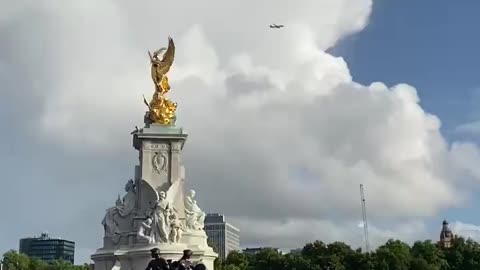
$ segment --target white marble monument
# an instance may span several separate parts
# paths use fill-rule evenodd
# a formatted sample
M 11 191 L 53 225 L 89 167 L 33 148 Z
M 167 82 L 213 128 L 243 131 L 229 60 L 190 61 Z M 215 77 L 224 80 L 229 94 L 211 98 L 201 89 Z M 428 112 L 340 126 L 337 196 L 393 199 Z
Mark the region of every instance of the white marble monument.
M 102 247 L 92 256 L 96 270 L 109 270 L 116 266 L 121 265 L 120 269 L 137 270 L 144 269 L 150 259 L 150 249 L 156 247 L 160 249 L 162 258 L 177 260 L 183 255 L 183 250 L 188 249 L 193 251 L 193 260 L 202 261 L 209 269 L 213 269 L 213 262 L 218 255 L 207 244 L 207 237 L 203 229 L 205 214 L 198 205 L 195 199 L 195 191 L 190 190 L 185 197 L 184 190 L 185 173 L 181 160 L 181 152 L 187 136 L 182 129 L 151 124 L 133 134 L 133 145 L 139 151 L 140 163 L 136 167 L 134 180 L 129 180 L 125 187 L 126 193 L 122 199 L 118 198 L 114 206 L 106 210 L 102 223 L 105 233 Z
M 169 39 L 169 46 L 164 55 L 162 60 L 158 60 L 158 51 L 151 56 L 152 66 L 152 75 L 156 88 L 153 98 L 150 103 L 146 103 L 149 109 L 145 117 L 145 127 L 132 132 L 134 148 L 139 151 L 139 165 L 135 166 L 135 177 L 127 182 L 125 186 L 125 194 L 122 198 L 118 198 L 113 207 L 107 209 L 101 223 L 104 229 L 103 247 L 99 248 L 91 257 L 95 264 L 95 270 L 109 270 L 113 269 L 132 270 L 141 270 L 145 269 L 150 259 L 150 249 L 159 248 L 163 259 L 175 261 L 181 258 L 185 249 L 189 249 L 193 252 L 192 261 L 197 262 L 201 261 L 209 270 L 213 270 L 213 264 L 218 255 L 207 245 L 207 236 L 203 229 L 205 214 L 198 205 L 195 199 L 195 191 L 190 190 L 186 197 L 184 191 L 185 171 L 182 161 L 182 150 L 188 135 L 180 128 L 175 127 L 175 115 L 176 103 L 172 103 L 164 96 L 170 88 L 165 73 L 165 65 L 169 68 L 173 61 L 173 55 L 174 49 L 173 40 Z

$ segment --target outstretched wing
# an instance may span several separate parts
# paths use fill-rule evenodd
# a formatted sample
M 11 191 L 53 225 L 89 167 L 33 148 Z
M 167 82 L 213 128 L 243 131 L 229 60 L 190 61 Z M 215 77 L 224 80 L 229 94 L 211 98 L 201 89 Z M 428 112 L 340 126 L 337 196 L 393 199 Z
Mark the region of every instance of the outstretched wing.
M 158 50 L 154 52 L 154 55 L 158 55 L 167 50 L 167 48 L 163 47 Z
M 163 56 L 162 61 L 161 59 L 162 65 L 162 74 L 166 74 L 169 70 L 173 63 L 175 54 L 175 46 L 172 38 L 170 37 L 168 37 L 169 41 L 168 47 Z
M 181 194 L 182 190 L 182 186 L 180 185 L 180 181 L 175 181 L 169 188 L 166 192 L 166 199 L 172 206 L 176 202 L 178 198 Z

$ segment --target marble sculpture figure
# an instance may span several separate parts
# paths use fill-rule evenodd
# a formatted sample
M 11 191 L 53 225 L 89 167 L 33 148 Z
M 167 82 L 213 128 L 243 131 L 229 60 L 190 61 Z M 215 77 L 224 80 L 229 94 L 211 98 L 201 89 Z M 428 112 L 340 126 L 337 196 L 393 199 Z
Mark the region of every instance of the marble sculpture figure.
M 197 204 L 196 200 L 194 199 L 195 195 L 195 191 L 194 190 L 190 190 L 189 195 L 185 198 L 185 203 L 186 225 L 187 229 L 196 230 L 202 230 L 204 227 L 205 214 L 200 208 Z

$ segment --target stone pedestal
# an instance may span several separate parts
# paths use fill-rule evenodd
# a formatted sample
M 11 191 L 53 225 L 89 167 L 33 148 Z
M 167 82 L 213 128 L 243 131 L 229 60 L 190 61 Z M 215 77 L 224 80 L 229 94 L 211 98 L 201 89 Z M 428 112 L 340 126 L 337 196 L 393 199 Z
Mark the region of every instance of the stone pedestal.
M 169 187 L 177 181 L 181 181 L 180 188 L 183 191 L 183 183 L 185 176 L 185 172 L 181 158 L 181 151 L 185 143 L 187 136 L 181 128 L 160 126 L 152 124 L 144 128 L 135 134 L 133 140 L 133 147 L 139 151 L 140 164 L 137 178 L 139 182 L 138 197 L 137 201 L 139 210 L 149 210 L 152 203 L 156 200 L 156 196 L 155 192 L 167 191 Z M 180 214 L 180 219 L 184 219 L 183 194 L 181 191 L 174 199 L 174 204 Z
M 115 265 L 120 266 L 120 270 L 144 270 L 151 259 L 150 254 L 150 249 L 155 248 L 159 248 L 161 252 L 161 257 L 167 260 L 177 261 L 181 258 L 185 249 L 189 249 L 193 251 L 192 261 L 196 263 L 201 261 L 209 270 L 214 268 L 214 261 L 217 257 L 217 254 L 208 246 L 186 244 L 184 243 L 180 243 L 176 244 L 159 244 L 143 245 L 127 246 L 115 249 L 99 249 L 92 257 L 95 263 L 95 270 L 111 270 Z
M 161 255 L 164 259 L 175 261 L 181 258 L 184 249 L 190 249 L 193 253 L 192 262 L 202 261 L 209 270 L 213 270 L 213 264 L 218 255 L 207 245 L 207 236 L 203 230 L 186 230 L 178 243 L 161 242 L 157 240 L 152 244 L 138 236 L 141 225 L 152 211 L 152 207 L 159 198 L 159 193 L 163 192 L 167 193 L 167 199 L 176 210 L 179 222 L 186 228 L 185 223 L 184 185 L 185 177 L 185 171 L 181 157 L 181 152 L 188 136 L 181 129 L 173 126 L 162 126 L 147 123 L 143 129 L 136 131 L 133 135 L 133 146 L 139 153 L 139 165 L 135 166 L 135 206 L 132 212 L 126 217 L 114 216 L 122 226 L 115 227 L 116 235 L 105 235 L 103 247 L 97 250 L 91 257 L 95 264 L 95 270 L 110 270 L 116 265 L 116 269 L 129 270 L 141 270 L 145 269 L 150 259 L 150 249 L 156 247 L 160 249 Z

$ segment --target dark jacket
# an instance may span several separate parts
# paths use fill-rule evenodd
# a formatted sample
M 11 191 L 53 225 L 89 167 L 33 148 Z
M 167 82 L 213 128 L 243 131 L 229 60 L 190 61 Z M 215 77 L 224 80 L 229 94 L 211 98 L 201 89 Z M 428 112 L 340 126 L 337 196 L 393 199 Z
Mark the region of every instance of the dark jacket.
M 170 268 L 166 260 L 162 258 L 155 258 L 150 261 L 146 269 L 147 270 L 169 270 Z
M 188 260 L 181 259 L 180 261 L 175 261 L 177 262 L 172 263 L 172 270 L 192 270 L 193 268 L 193 264 Z

